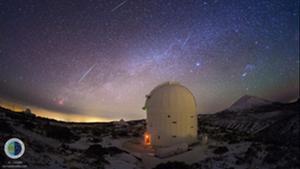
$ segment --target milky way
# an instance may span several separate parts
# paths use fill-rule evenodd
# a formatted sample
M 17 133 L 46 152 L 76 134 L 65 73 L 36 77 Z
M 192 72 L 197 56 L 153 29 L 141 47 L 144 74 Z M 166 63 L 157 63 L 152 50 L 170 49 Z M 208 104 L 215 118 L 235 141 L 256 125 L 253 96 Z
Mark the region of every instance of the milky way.
M 271 0 L 223 1 L 219 0 L 205 1 L 158 0 L 150 1 L 135 0 L 75 1 L 35 1 L 9 0 L 11 1 L 0 1 L 0 97 L 15 102 L 70 114 L 82 114 L 114 119 L 122 118 L 129 119 L 145 118 L 145 113 L 142 109 L 146 95 L 157 85 L 166 81 L 178 81 L 189 88 L 196 97 L 198 106 L 198 113 L 212 113 L 225 108 L 241 96 L 246 94 L 253 95 L 273 100 L 287 102 L 299 97 L 299 0 Z

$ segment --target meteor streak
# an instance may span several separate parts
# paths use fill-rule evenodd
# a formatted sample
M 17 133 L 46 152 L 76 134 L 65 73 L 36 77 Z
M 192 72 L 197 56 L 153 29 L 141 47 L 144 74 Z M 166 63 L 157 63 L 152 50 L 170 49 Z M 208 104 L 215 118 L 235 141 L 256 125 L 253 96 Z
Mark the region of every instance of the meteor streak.
M 112 12 L 113 12 L 125 4 L 128 0 L 126 0 L 122 2 L 118 5 L 114 7 L 111 11 Z
M 95 64 L 91 66 L 82 76 L 79 80 L 78 83 L 79 83 L 92 71 L 96 64 Z

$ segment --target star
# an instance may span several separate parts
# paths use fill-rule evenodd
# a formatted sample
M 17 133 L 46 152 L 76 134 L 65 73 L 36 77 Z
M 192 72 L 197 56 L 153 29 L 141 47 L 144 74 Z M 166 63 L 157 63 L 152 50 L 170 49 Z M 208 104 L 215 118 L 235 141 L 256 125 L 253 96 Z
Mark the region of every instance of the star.
M 0 6 L 1 30 L 0 53 L 0 99 L 8 99 L 21 104 L 39 107 L 65 114 L 76 114 L 99 117 L 107 119 L 140 119 L 145 118 L 145 114 L 140 108 L 144 103 L 144 95 L 148 94 L 155 86 L 167 81 L 177 81 L 190 89 L 197 101 L 198 113 L 213 113 L 226 108 L 238 97 L 246 93 L 280 101 L 292 100 L 298 97 L 299 89 L 299 0 L 282 1 L 260 0 L 230 2 L 232 1 L 195 1 L 167 0 L 163 3 L 159 1 L 141 1 L 117 0 L 115 1 L 80 1 L 45 3 L 38 1 L 3 1 Z

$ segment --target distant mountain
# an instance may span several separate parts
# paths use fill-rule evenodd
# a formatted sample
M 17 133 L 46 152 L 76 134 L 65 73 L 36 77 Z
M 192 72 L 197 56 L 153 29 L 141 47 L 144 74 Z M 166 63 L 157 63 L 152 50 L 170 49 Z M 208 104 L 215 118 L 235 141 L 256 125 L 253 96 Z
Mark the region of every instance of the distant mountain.
M 232 106 L 225 110 L 202 118 L 202 121 L 200 117 L 200 123 L 209 124 L 226 128 L 226 129 L 230 129 L 253 134 L 267 128 L 275 123 L 287 118 L 299 115 L 298 110 L 299 112 L 299 100 L 293 103 L 286 103 L 288 104 L 278 103 L 274 102 L 263 99 L 257 97 L 251 96 L 246 95 L 237 100 Z
M 236 111 L 245 110 L 257 107 L 262 106 L 273 104 L 273 102 L 257 97 L 248 95 L 245 95 L 239 99 L 231 105 L 228 109 L 228 110 L 232 111 Z

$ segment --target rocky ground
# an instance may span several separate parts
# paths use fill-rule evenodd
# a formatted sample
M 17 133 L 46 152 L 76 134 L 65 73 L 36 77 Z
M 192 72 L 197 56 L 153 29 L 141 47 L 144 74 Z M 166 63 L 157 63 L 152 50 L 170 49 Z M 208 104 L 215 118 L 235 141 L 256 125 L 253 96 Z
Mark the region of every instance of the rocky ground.
M 274 169 L 296 169 L 300 168 L 299 157 L 299 101 L 287 104 L 269 102 L 261 99 L 249 96 L 244 96 L 229 108 L 221 112 L 207 115 L 199 115 L 199 139 L 206 139 L 202 146 L 206 146 L 207 153 L 201 153 L 201 157 L 198 162 L 194 163 L 176 162 L 168 162 L 157 165 L 155 169 L 183 169 L 187 168 L 198 169 L 249 169 L 253 168 Z M 0 145 L 2 148 L 6 140 L 12 137 L 17 137 L 24 141 L 26 148 L 26 152 L 19 160 L 24 162 L 31 169 L 61 169 L 65 168 L 72 169 L 116 169 L 120 168 L 125 169 L 136 169 L 143 168 L 143 161 L 138 157 L 124 150 L 112 142 L 116 140 L 132 138 L 141 138 L 145 130 L 145 120 L 112 122 L 108 123 L 71 123 L 61 122 L 45 118 L 37 117 L 28 110 L 24 112 L 14 112 L 0 107 Z M 0 166 L 6 165 L 11 160 L 7 158 L 3 151 L 0 151 Z

